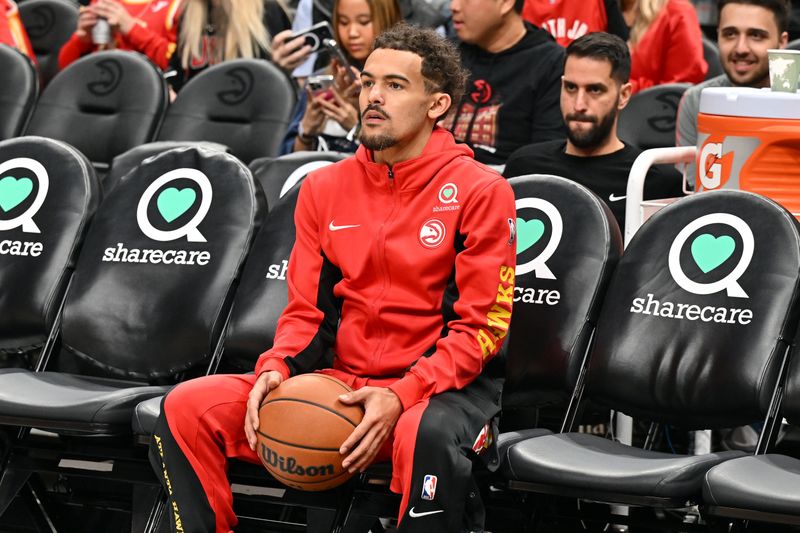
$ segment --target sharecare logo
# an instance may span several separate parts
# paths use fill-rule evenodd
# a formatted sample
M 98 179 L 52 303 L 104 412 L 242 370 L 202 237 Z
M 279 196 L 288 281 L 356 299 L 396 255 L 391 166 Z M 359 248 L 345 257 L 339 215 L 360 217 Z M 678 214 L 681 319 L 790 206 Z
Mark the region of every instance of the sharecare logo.
M 36 160 L 29 158 L 14 158 L 0 163 L 0 232 L 21 228 L 22 233 L 38 234 L 42 233 L 33 218 L 41 208 L 47 196 L 49 188 L 49 176 L 44 166 Z M 0 238 L 0 255 L 38 257 L 44 252 L 44 246 L 42 242 L 35 240 L 4 239 Z
M 190 168 L 181 168 L 167 172 L 152 182 L 143 193 L 138 203 L 136 215 L 139 228 L 146 236 L 155 241 L 164 242 L 174 241 L 184 238 L 189 242 L 198 243 L 206 243 L 206 239 L 197 227 L 205 218 L 210 208 L 213 194 L 211 184 L 207 176 L 199 170 Z M 212 258 L 210 252 L 202 250 L 160 249 L 150 249 L 130 248 L 120 242 L 114 247 L 109 247 L 104 250 L 102 261 L 107 262 L 194 265 L 206 266 Z M 189 180 L 195 183 L 199 192 L 193 187 L 164 187 L 176 180 Z M 154 224 L 150 217 L 153 210 L 157 214 L 158 222 Z M 193 215 L 186 220 L 187 215 L 198 203 L 199 195 L 199 205 Z M 155 225 L 164 226 L 168 229 L 159 229 Z M 154 202 L 155 210 L 150 208 Z

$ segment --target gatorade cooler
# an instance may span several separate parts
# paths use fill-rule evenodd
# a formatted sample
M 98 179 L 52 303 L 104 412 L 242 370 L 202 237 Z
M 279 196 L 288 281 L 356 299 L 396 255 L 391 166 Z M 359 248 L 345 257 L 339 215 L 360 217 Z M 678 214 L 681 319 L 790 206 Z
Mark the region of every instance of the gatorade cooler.
M 783 205 L 796 216 L 800 216 L 800 94 L 774 92 L 769 89 L 741 88 L 709 88 L 702 91 L 698 119 L 696 181 L 697 191 L 731 188 L 752 191 L 768 197 Z

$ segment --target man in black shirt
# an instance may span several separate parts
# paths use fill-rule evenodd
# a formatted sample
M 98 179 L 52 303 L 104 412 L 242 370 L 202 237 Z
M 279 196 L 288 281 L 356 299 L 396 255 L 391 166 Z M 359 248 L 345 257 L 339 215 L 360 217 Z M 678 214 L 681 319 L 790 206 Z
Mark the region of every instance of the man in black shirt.
M 631 167 L 641 150 L 622 142 L 616 135 L 618 114 L 627 104 L 631 95 L 631 85 L 628 81 L 631 61 L 627 45 L 619 37 L 600 32 L 584 35 L 567 46 L 560 100 L 561 112 L 567 127 L 567 139 L 539 143 L 522 147 L 511 154 L 504 171 L 504 176 L 509 177 L 531 174 L 553 174 L 571 179 L 587 187 L 607 202 L 623 229 L 625 220 L 625 200 L 627 180 Z M 662 166 L 650 168 L 645 184 L 644 199 L 654 199 L 682 196 L 681 177 L 672 167 Z

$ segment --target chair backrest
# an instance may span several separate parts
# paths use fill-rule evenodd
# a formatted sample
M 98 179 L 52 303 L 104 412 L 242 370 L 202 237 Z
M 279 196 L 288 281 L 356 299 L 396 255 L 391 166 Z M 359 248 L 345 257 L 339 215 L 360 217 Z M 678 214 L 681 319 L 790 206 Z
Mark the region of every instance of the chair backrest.
M 109 165 L 115 156 L 133 147 L 152 140 L 158 129 L 168 102 L 166 85 L 160 72 L 145 56 L 134 52 L 107 51 L 90 54 L 76 61 L 56 76 L 42 93 L 26 133 L 66 141 L 80 150 L 94 163 Z
M 0 114 L 3 118 L 0 128 L 0 141 L 18 136 L 24 130 L 28 123 L 38 95 L 38 79 L 35 67 L 28 57 L 8 45 L 0 45 L 0 72 L 3 72 L 4 83 L 0 84 Z
M 353 155 L 339 152 L 296 152 L 285 156 L 260 158 L 251 162 L 249 166 L 256 178 L 261 184 L 269 206 L 273 205 L 280 199 L 282 195 L 290 190 L 310 172 L 316 169 Z
M 37 60 L 41 86 L 45 87 L 58 72 L 59 68 L 58 61 L 59 52 L 63 44 L 67 42 L 75 30 L 79 14 L 79 5 L 69 0 L 26 0 L 19 3 L 19 14 L 27 33 Z
M 217 143 L 207 142 L 163 141 L 158 141 L 137 146 L 115 157 L 107 174 L 103 177 L 102 182 L 103 190 L 107 193 L 115 187 L 124 176 L 147 159 L 158 155 L 171 149 L 189 147 L 196 147 L 228 153 L 231 151 L 225 146 Z
M 703 35 L 702 40 L 704 58 L 708 66 L 708 70 L 705 77 L 706 80 L 719 76 L 724 72 L 722 68 L 719 51 L 717 46 L 718 45 Z
M 190 148 L 169 151 L 141 165 L 114 188 L 100 205 L 87 234 L 65 302 L 62 327 L 62 358 L 82 362 L 81 368 L 98 369 L 112 375 L 151 380 L 173 375 L 208 360 L 225 322 L 227 302 L 254 235 L 261 207 L 260 192 L 249 170 L 235 158 L 221 152 Z
M 247 260 L 236 295 L 229 327 L 226 333 L 224 363 L 242 371 L 252 371 L 258 356 L 273 345 L 278 320 L 287 303 L 286 273 L 289 259 L 295 240 L 294 209 L 302 180 L 310 170 L 331 163 L 330 158 L 319 159 L 322 153 L 308 152 L 303 154 L 295 154 L 276 159 L 275 164 L 259 168 L 255 176 L 261 185 L 284 181 L 293 174 L 300 177 L 284 195 L 268 201 L 270 208 Z M 308 166 L 315 161 L 321 164 Z
M 507 347 L 506 383 L 503 400 L 504 408 L 532 406 L 543 391 L 554 391 L 563 396 L 574 384 L 598 315 L 608 281 L 622 253 L 622 239 L 620 230 L 609 208 L 588 189 L 570 180 L 556 176 L 532 175 L 509 179 L 516 198 L 517 261 L 513 315 Z
M 0 352 L 27 352 L 40 348 L 46 339 L 59 309 L 86 227 L 100 199 L 100 189 L 95 174 L 85 157 L 72 147 L 60 142 L 38 137 L 22 137 L 0 142 Z
M 697 194 L 680 200 L 656 213 L 642 226 L 630 242 L 614 274 L 601 311 L 587 381 L 587 392 L 594 400 L 635 417 L 697 428 L 731 427 L 751 422 L 761 417 L 770 403 L 782 357 L 795 335 L 798 318 L 798 293 L 800 285 L 800 235 L 797 222 L 787 210 L 770 200 L 752 193 L 731 190 Z
M 644 150 L 659 147 L 671 147 L 675 145 L 675 131 L 678 105 L 683 94 L 692 85 L 687 83 L 674 83 L 655 86 L 644 90 L 634 95 L 620 114 L 617 133 L 621 140 Z
M 295 92 L 291 82 L 283 72 L 266 60 L 240 59 L 225 62 L 207 69 L 184 86 L 169 109 L 158 140 L 213 141 L 229 146 L 233 154 L 246 163 L 260 157 L 277 155 L 295 104 Z

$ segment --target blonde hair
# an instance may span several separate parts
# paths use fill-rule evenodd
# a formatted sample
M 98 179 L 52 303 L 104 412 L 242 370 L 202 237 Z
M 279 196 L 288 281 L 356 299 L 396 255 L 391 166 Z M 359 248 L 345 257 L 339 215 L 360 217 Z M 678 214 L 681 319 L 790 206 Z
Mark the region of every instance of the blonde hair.
M 183 68 L 189 68 L 192 58 L 200 58 L 203 54 L 203 38 L 206 26 L 211 23 L 215 26 L 217 41 L 223 46 L 218 46 L 209 59 L 211 64 L 230 59 L 259 57 L 259 50 L 270 51 L 270 37 L 263 23 L 264 7 L 263 0 L 220 0 L 219 11 L 223 20 L 210 20 L 209 3 L 205 0 L 188 0 L 185 5 L 181 19 L 179 40 L 181 51 L 181 64 Z
M 638 0 L 633 7 L 636 14 L 634 22 L 631 28 L 629 40 L 631 46 L 635 46 L 646 32 L 649 27 L 661 12 L 668 0 Z

